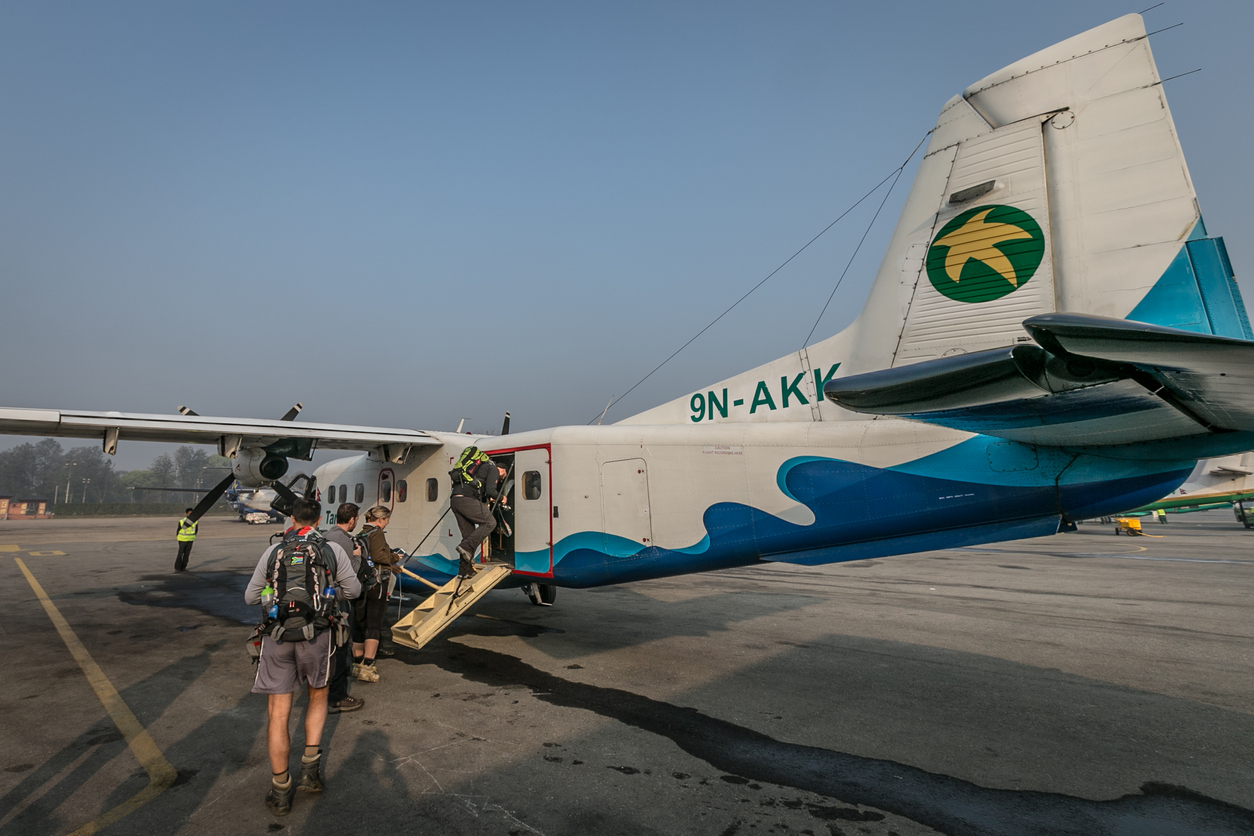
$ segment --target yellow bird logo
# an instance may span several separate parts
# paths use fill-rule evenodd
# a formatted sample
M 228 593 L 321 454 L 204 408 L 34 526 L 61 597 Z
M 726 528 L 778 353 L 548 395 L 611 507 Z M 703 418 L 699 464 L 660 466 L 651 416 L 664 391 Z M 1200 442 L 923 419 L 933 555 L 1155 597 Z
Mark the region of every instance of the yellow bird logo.
M 927 272 L 934 287 L 944 295 L 957 301 L 976 303 L 990 301 L 1014 291 L 1028 281 L 1038 268 L 1044 254 L 1044 237 L 1038 224 L 1025 211 L 1009 206 L 983 206 L 963 212 L 944 226 L 933 241 L 926 262 Z
M 993 209 L 989 208 L 978 213 L 968 220 L 958 229 L 936 240 L 933 244 L 950 247 L 945 259 L 945 272 L 955 283 L 960 281 L 962 271 L 968 260 L 973 259 L 984 263 L 1017 288 L 1018 284 L 1014 268 L 1007 257 L 997 246 L 1003 242 L 1020 239 L 1031 239 L 1032 235 L 1019 227 L 1010 224 L 986 221 L 987 216 Z

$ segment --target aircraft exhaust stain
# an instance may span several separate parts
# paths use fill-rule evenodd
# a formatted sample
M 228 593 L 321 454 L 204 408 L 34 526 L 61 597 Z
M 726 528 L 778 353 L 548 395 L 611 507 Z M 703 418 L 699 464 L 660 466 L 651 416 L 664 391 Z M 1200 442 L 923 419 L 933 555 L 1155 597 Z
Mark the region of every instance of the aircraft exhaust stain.
M 759 732 L 682 707 L 621 690 L 573 682 L 535 668 L 510 655 L 463 645 L 454 653 L 427 656 L 422 660 L 475 682 L 496 686 L 525 685 L 535 698 L 559 707 L 582 709 L 669 739 L 689 754 L 726 773 L 826 796 L 841 802 L 896 814 L 952 836 L 1042 836 L 1141 833 L 1254 834 L 1254 812 L 1184 788 L 1155 782 L 1144 783 L 1139 793 L 1108 800 L 1091 800 L 1057 793 L 995 789 L 898 763 L 780 741 Z

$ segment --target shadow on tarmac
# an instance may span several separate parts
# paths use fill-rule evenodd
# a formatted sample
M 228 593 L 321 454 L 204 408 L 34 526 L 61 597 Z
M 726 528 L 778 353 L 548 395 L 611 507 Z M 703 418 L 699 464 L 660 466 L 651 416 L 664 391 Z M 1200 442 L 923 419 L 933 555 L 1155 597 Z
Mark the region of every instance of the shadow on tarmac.
M 448 637 L 517 635 L 542 640 L 531 646 L 552 658 L 592 654 L 658 639 L 657 623 L 667 624 L 665 635 L 706 637 L 739 620 L 798 609 L 815 599 L 792 593 L 751 593 L 752 607 L 735 606 L 742 593 L 719 593 L 665 603 L 621 587 L 590 591 L 588 609 L 554 613 L 497 595 L 479 609 L 477 617 L 459 619 L 430 651 L 397 653 L 405 664 L 432 664 L 469 681 L 492 686 L 526 686 L 534 698 L 558 707 L 581 709 L 670 740 L 686 753 L 727 774 L 724 780 L 766 782 L 898 815 L 945 833 L 978 836 L 1127 833 L 1254 834 L 1254 812 L 1185 788 L 1157 782 L 1143 783 L 1138 792 L 1103 801 L 1059 793 L 994 788 L 898 762 L 792 743 L 689 709 L 619 689 L 573 682 L 538 669 L 513 656 L 463 644 L 447 645 Z M 176 769 L 193 762 L 199 771 L 179 774 L 184 781 L 129 819 L 155 830 L 168 830 L 171 821 L 184 821 L 198 811 L 210 786 L 240 786 L 240 800 L 251 805 L 262 790 L 253 777 L 267 768 L 247 759 L 264 724 L 264 702 L 244 696 L 165 752 Z M 125 745 L 101 738 L 114 731 L 107 720 L 69 745 L 0 800 L 0 816 L 97 746 L 71 773 L 10 823 L 39 836 L 61 829 L 45 817 Z M 118 593 L 127 603 L 192 609 L 241 622 L 231 598 L 240 599 L 246 575 L 224 572 L 197 581 L 192 577 L 154 577 L 164 595 Z M 392 810 L 414 807 L 387 732 L 372 729 L 359 735 L 341 771 L 353 775 L 369 774 Z M 392 831 L 440 829 L 442 812 L 424 808 L 402 822 L 387 820 L 368 803 L 327 804 L 319 797 L 300 796 L 297 805 L 313 804 L 309 825 L 324 833 L 334 821 L 357 827 L 373 824 Z M 149 715 L 138 713 L 146 726 L 206 668 L 210 651 L 183 659 L 126 691 L 128 705 L 149 705 Z M 138 791 L 146 779 L 141 772 L 115 791 L 101 809 L 107 809 Z M 644 609 L 654 623 L 635 631 L 619 615 Z M 242 770 L 250 772 L 247 784 L 220 780 Z M 541 624 L 540 620 L 581 626 L 577 633 Z M 330 747 L 337 723 L 333 716 L 325 740 Z M 845 817 L 871 815 L 850 807 Z
M 897 814 L 944 833 L 974 836 L 1024 836 L 1028 834 L 1113 834 L 1127 833 L 1248 834 L 1254 832 L 1254 812 L 1187 789 L 1154 782 L 1143 784 L 1140 792 L 1109 800 L 1093 800 L 1055 793 L 987 788 L 967 781 L 894 762 L 780 741 L 754 730 L 706 715 L 695 709 L 677 706 L 619 689 L 572 682 L 533 667 L 513 656 L 463 645 L 429 662 L 472 681 L 493 686 L 524 685 L 535 698 L 559 707 L 583 709 L 670 740 L 687 753 L 738 779 L 767 782 Z
M 0 799 L 0 819 L 7 815 L 65 770 L 72 769 L 8 823 L 4 830 L 34 836 L 57 833 L 87 823 L 63 821 L 56 813 L 77 789 L 118 756 L 130 757 L 124 738 L 106 714 L 96 723 L 43 763 L 33 768 L 29 775 Z M 184 657 L 120 692 L 124 701 L 144 727 L 149 726 L 208 669 L 211 656 L 225 645 L 220 641 L 205 647 L 200 653 Z M 204 738 L 197 745 L 195 758 L 180 759 L 180 748 L 187 740 L 169 748 L 164 754 L 180 775 L 172 789 L 176 789 L 204 770 L 202 752 L 219 750 L 239 734 L 233 724 L 215 731 L 206 727 L 231 714 L 231 710 L 217 715 L 197 730 L 196 735 Z M 84 814 L 84 819 L 103 813 L 133 796 L 148 784 L 148 775 L 135 763 L 133 773 L 102 800 L 98 810 Z M 197 770 L 180 770 L 180 763 L 195 762 L 202 766 Z M 227 761 L 237 768 L 245 757 L 236 757 Z

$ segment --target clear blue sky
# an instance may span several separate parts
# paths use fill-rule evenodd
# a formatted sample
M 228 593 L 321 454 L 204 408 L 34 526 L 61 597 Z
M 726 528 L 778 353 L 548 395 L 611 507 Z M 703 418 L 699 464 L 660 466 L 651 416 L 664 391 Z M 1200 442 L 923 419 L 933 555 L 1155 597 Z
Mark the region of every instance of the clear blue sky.
M 1108 2 L 658 3 L 162 3 L 10 3 L 0 6 L 0 345 L 6 370 L 0 405 L 171 412 L 184 402 L 203 414 L 274 417 L 303 400 L 306 420 L 421 428 L 495 430 L 509 408 L 516 430 L 587 421 L 900 163 L 933 124 L 942 104 L 973 81 L 1036 50 L 1145 5 Z M 1146 15 L 1150 29 L 1185 23 L 1151 40 L 1162 76 L 1204 68 L 1166 88 L 1210 231 L 1226 237 L 1238 275 L 1254 269 L 1250 175 L 1253 3 L 1171 1 Z M 799 348 L 869 217 L 851 216 L 609 415 L 612 421 Z M 910 168 L 816 334 L 835 334 L 859 311 L 914 168 Z M 120 468 L 144 466 L 160 448 L 132 443 L 119 457 Z

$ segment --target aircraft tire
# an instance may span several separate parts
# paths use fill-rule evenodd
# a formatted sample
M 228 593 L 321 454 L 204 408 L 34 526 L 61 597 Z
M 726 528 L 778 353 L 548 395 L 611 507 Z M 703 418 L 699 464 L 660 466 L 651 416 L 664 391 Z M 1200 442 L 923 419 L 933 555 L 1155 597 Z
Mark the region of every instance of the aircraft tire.
M 525 593 L 534 606 L 552 606 L 556 598 L 557 590 L 556 586 L 536 583 L 529 583 L 524 588 Z

